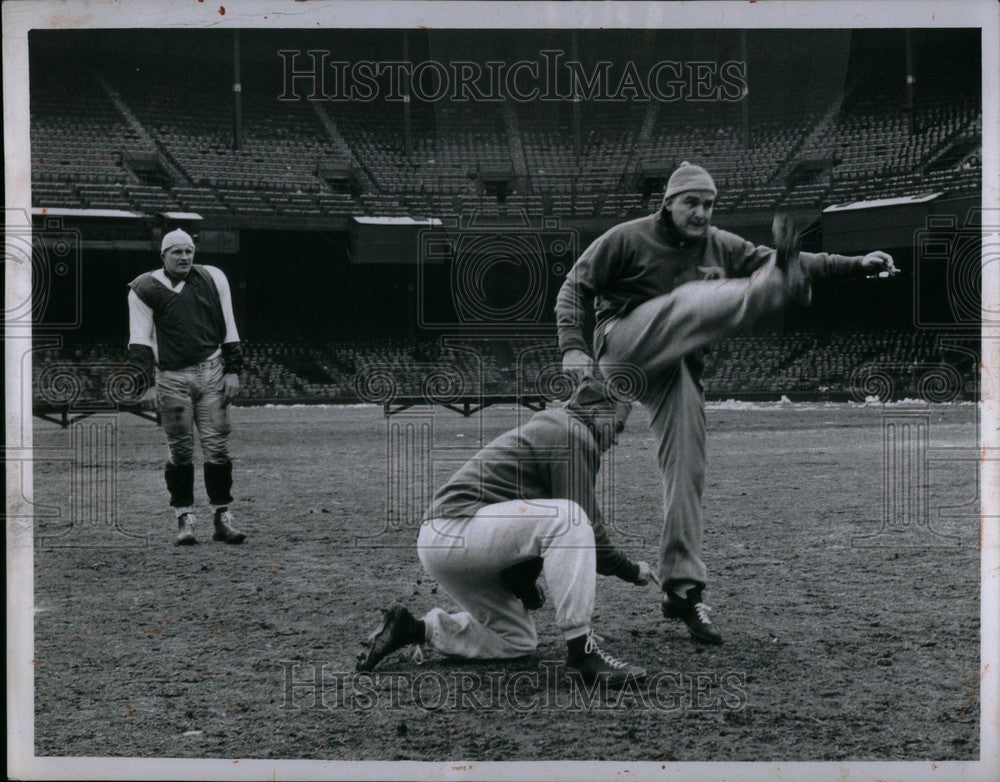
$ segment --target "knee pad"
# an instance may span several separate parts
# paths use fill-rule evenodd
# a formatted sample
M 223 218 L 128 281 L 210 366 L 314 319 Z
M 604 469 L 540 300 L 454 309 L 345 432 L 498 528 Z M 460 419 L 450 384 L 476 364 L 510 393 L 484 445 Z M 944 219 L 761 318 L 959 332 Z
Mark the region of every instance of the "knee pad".
M 226 439 L 219 435 L 201 436 L 201 446 L 206 464 L 211 463 L 219 465 L 230 462 L 228 452 Z
M 229 407 L 221 405 L 221 400 L 213 400 L 210 402 L 204 402 L 207 404 L 209 423 L 211 428 L 216 434 L 224 437 L 232 432 L 232 427 L 229 412 Z
M 193 421 L 193 415 L 190 403 L 184 400 L 165 398 L 160 400 L 160 412 L 161 424 L 168 437 L 181 437 L 185 435 L 190 435 Z

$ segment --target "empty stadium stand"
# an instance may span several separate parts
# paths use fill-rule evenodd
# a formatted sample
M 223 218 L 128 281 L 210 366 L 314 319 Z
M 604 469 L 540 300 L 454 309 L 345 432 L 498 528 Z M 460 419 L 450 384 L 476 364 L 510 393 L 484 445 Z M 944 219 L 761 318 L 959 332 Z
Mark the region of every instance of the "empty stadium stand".
M 243 62 L 239 90 L 234 90 L 233 38 L 204 31 L 197 57 L 170 58 L 171 31 L 147 32 L 151 52 L 119 50 L 109 33 L 99 54 L 62 52 L 63 38 L 47 50 L 34 47 L 30 86 L 32 203 L 35 207 L 127 211 L 151 217 L 124 240 L 126 229 L 89 227 L 93 251 L 129 280 L 158 215 L 173 212 L 196 212 L 215 233 L 216 250 L 233 253 L 234 301 L 258 312 L 268 305 L 267 276 L 250 266 L 261 258 L 243 250 L 254 242 L 289 268 L 300 262 L 317 275 L 309 307 L 324 306 L 327 289 L 344 307 L 335 327 L 373 333 L 381 321 L 411 338 L 308 338 L 273 331 L 280 318 L 248 318 L 268 336 L 248 339 L 241 402 L 384 401 L 383 397 L 451 399 L 467 395 L 549 395 L 558 391 L 559 355 L 545 340 L 528 354 L 500 341 L 483 350 L 429 343 L 411 323 L 408 256 L 388 240 L 382 270 L 366 267 L 348 250 L 350 216 L 445 218 L 477 212 L 559 218 L 587 236 L 659 208 L 665 176 L 683 159 L 705 165 L 719 184 L 716 212 L 762 226 L 777 208 L 813 211 L 852 201 L 929 193 L 975 197 L 982 187 L 982 111 L 974 77 L 939 56 L 948 53 L 948 34 L 925 30 L 917 46 L 917 92 L 905 89 L 902 30 L 868 42 L 864 32 L 814 36 L 835 43 L 829 62 L 804 58 L 802 32 L 766 31 L 742 41 L 706 30 L 670 56 L 694 58 L 707 43 L 717 58 L 746 55 L 752 63 L 746 101 L 517 101 L 281 100 L 287 87 L 274 53 L 280 34 L 244 31 L 258 49 Z M 801 394 L 852 399 L 872 389 L 894 396 L 921 396 L 934 367 L 957 366 L 964 396 L 975 387 L 975 366 L 943 349 L 936 332 L 900 329 L 877 332 L 797 329 L 724 341 L 710 355 L 704 382 L 710 396 Z M 127 402 L 130 383 L 123 344 L 80 332 L 65 349 L 41 349 L 33 355 L 37 409 L 110 409 Z M 496 50 L 541 51 L 550 34 L 510 33 L 497 42 L 471 38 L 460 30 L 386 36 L 382 31 L 355 31 L 316 40 L 348 60 L 398 58 L 408 44 L 410 59 L 462 57 L 482 64 Z M 558 42 L 591 63 L 660 57 L 598 34 L 582 41 L 569 31 Z M 364 299 L 383 296 L 400 316 L 392 322 Z M 785 45 L 786 57 L 760 46 L 766 35 Z M 884 58 L 871 53 L 891 38 L 896 48 Z M 280 296 L 297 296 L 293 281 L 281 280 Z M 789 62 L 804 70 L 799 79 L 784 79 Z M 642 38 L 651 47 L 666 40 L 652 30 Z M 447 288 L 447 261 L 432 278 Z M 893 323 L 915 322 L 895 307 Z M 118 334 L 110 327 L 88 325 L 89 332 Z
M 409 139 L 405 138 L 403 103 L 278 101 L 280 75 L 273 68 L 251 67 L 243 77 L 241 145 L 235 149 L 231 84 L 223 72 L 160 63 L 146 68 L 82 68 L 57 63 L 33 76 L 31 106 L 33 203 L 39 207 L 127 209 L 149 214 L 179 209 L 210 216 L 258 217 L 272 220 L 373 215 L 445 216 L 485 208 L 574 218 L 621 219 L 656 209 L 659 197 L 641 192 L 642 171 L 667 168 L 686 158 L 705 165 L 719 182 L 718 212 L 820 207 L 845 201 L 926 192 L 975 193 L 981 184 L 981 110 L 977 101 L 944 89 L 932 90 L 910 111 L 900 111 L 898 94 L 860 89 L 826 102 L 775 95 L 757 99 L 749 132 L 743 137 L 740 118 L 732 107 L 721 117 L 717 105 L 628 102 L 591 106 L 574 114 L 567 105 L 444 102 L 412 108 Z M 353 189 L 332 184 L 322 173 L 331 167 L 354 172 Z M 811 177 L 790 177 L 801 162 L 827 160 Z M 146 161 L 160 172 L 152 177 L 135 161 Z M 498 192 L 489 176 L 504 182 Z

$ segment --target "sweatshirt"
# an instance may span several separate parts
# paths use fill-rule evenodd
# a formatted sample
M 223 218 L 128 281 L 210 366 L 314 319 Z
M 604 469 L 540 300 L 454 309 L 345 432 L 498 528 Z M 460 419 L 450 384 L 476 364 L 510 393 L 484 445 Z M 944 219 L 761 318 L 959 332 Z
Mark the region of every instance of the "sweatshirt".
M 594 331 L 595 357 L 600 356 L 606 327 L 612 318 L 625 315 L 642 302 L 670 292 L 680 285 L 695 280 L 748 277 L 771 258 L 772 248 L 754 244 L 730 232 L 711 226 L 707 237 L 688 240 L 675 229 L 669 213 L 661 208 L 658 212 L 615 226 L 599 237 L 586 249 L 569 272 L 558 294 L 555 308 L 559 345 L 562 353 L 575 348 L 590 353 L 583 331 L 583 306 L 593 298 L 596 320 Z M 811 278 L 842 278 L 862 275 L 862 257 L 802 252 L 799 257 Z
M 174 284 L 161 269 L 141 275 L 131 282 L 128 298 L 130 322 L 129 354 L 131 359 L 142 367 L 148 381 L 152 383 L 154 362 L 162 370 L 178 370 L 221 355 L 225 372 L 238 374 L 243 367 L 239 336 L 233 316 L 230 288 L 224 273 L 216 267 L 194 264 L 184 281 Z
M 595 494 L 595 486 L 601 460 L 600 448 L 586 426 L 558 408 L 550 408 L 535 414 L 526 424 L 498 436 L 461 467 L 436 493 L 429 508 L 424 515 L 424 520 L 472 518 L 482 507 L 511 500 L 566 499 L 577 503 L 587 515 L 594 532 L 598 574 L 614 575 L 627 581 L 638 579 L 638 566 L 612 544 L 603 522 Z

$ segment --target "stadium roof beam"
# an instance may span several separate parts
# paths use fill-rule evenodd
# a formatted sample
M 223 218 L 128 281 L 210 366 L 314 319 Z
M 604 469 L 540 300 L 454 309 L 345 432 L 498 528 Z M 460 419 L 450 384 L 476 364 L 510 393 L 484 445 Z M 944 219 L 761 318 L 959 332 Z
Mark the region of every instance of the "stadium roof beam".
M 160 213 L 163 218 L 168 220 L 183 221 L 200 221 L 204 219 L 200 214 L 193 212 L 168 211 Z
M 37 217 L 65 217 L 107 219 L 143 219 L 149 216 L 142 213 L 132 211 L 112 209 L 64 208 L 54 207 L 32 207 L 31 214 Z

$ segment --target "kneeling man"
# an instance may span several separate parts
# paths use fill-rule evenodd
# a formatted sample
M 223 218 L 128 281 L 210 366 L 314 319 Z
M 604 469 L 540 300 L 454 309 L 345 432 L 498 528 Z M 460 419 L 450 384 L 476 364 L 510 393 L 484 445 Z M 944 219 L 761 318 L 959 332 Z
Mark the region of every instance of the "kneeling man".
M 446 655 L 469 659 L 519 658 L 537 648 L 536 626 L 529 612 L 545 601 L 533 578 L 543 572 L 553 604 L 556 621 L 566 639 L 568 670 L 588 683 L 598 680 L 614 685 L 645 676 L 645 670 L 623 662 L 600 648 L 591 628 L 597 574 L 612 575 L 641 586 L 653 578 L 647 562 L 632 562 L 610 542 L 594 494 L 602 454 L 616 441 L 631 409 L 630 403 L 613 400 L 602 381 L 589 378 L 577 387 L 567 404 L 538 412 L 524 425 L 500 435 L 465 464 L 438 491 L 424 517 L 418 539 L 418 554 L 425 570 L 463 610 L 451 613 L 435 607 L 418 620 L 400 604 L 385 612 L 383 623 L 370 637 L 370 647 L 357 670 L 371 670 L 390 653 L 405 646 L 426 644 Z

